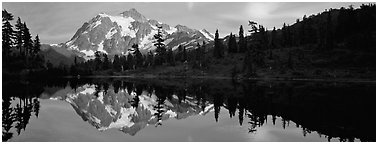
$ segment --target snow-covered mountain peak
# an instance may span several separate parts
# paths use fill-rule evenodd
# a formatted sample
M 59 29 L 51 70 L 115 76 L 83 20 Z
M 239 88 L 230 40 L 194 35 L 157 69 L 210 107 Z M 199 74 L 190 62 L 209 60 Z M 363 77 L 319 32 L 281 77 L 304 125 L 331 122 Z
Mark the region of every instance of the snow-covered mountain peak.
M 137 21 L 144 22 L 148 21 L 148 19 L 137 11 L 135 8 L 131 8 L 129 11 L 125 11 L 121 13 L 120 14 L 124 17 L 130 17 L 136 20 Z
M 168 48 L 178 47 L 178 45 L 183 45 L 188 47 L 194 46 L 199 42 L 205 41 L 207 42 L 213 40 L 213 36 L 205 30 L 196 30 L 183 25 L 177 25 L 173 27 L 167 24 L 152 19 L 148 19 L 137 11 L 137 10 L 133 8 L 129 10 L 121 13 L 118 15 L 110 15 L 102 12 L 83 24 L 81 28 L 79 28 L 71 40 L 65 43 L 68 50 L 75 51 L 78 55 L 80 57 L 87 59 L 93 59 L 95 51 L 101 51 L 108 54 L 111 58 L 116 55 L 128 54 L 130 48 L 134 43 L 140 46 L 142 54 L 146 54 L 150 50 L 154 51 L 157 48 L 153 45 L 154 39 L 153 35 L 157 33 L 158 29 L 157 25 L 162 27 L 164 37 L 167 40 L 164 42 Z

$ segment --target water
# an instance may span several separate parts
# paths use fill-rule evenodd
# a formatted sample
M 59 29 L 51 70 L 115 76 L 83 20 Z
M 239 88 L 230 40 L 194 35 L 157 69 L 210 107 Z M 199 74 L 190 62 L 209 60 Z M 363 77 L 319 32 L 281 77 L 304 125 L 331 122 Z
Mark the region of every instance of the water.
M 17 82 L 3 82 L 2 127 L 3 141 L 184 141 L 274 141 L 376 141 L 375 83 L 345 83 L 327 82 L 249 81 L 237 82 L 230 80 L 198 79 L 138 79 L 104 78 L 82 79 L 61 79 L 32 82 L 25 81 Z

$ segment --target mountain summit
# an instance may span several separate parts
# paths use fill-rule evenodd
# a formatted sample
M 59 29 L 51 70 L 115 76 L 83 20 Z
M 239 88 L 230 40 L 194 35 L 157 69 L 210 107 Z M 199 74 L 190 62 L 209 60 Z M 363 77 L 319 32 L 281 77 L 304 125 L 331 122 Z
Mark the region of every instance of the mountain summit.
M 75 51 L 80 57 L 87 59 L 93 59 L 95 51 L 100 51 L 108 54 L 111 58 L 115 55 L 127 54 L 129 49 L 134 43 L 138 44 L 142 53 L 155 50 L 155 46 L 153 46 L 154 36 L 158 31 L 157 25 L 162 26 L 163 34 L 165 37 L 165 43 L 168 48 L 173 48 L 174 51 L 179 45 L 182 45 L 189 49 L 191 48 L 195 48 L 197 42 L 202 43 L 203 41 L 208 42 L 213 40 L 214 36 L 204 29 L 200 30 L 192 29 L 188 27 L 180 25 L 173 27 L 153 19 L 148 19 L 137 11 L 135 8 L 123 12 L 116 16 L 100 13 L 90 20 L 84 23 L 81 28 L 79 28 L 72 38 L 63 45 L 69 50 Z
M 124 17 L 130 17 L 137 21 L 141 22 L 145 22 L 149 20 L 148 19 L 137 11 L 135 8 L 131 8 L 129 11 L 125 11 L 121 13 L 120 14 Z

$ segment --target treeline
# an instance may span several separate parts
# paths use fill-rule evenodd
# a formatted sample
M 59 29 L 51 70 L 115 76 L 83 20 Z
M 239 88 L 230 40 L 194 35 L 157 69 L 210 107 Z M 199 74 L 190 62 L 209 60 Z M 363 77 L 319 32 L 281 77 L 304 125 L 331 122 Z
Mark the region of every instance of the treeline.
M 216 30 L 214 42 L 206 43 L 200 40 L 193 50 L 180 44 L 177 49 L 169 48 L 164 44 L 164 37 L 160 25 L 158 33 L 154 35 L 156 50 L 150 51 L 144 56 L 136 43 L 129 49 L 127 55 L 108 55 L 99 51 L 95 52 L 95 58 L 82 62 L 77 62 L 76 57 L 73 65 L 55 67 L 49 62 L 44 65 L 43 57 L 38 53 L 40 46 L 38 36 L 32 41 L 26 25 L 19 20 L 16 25 L 16 31 L 13 31 L 9 21 L 13 20 L 13 16 L 3 10 L 3 58 L 9 68 L 21 70 L 26 69 L 39 70 L 45 70 L 45 73 L 56 76 L 73 75 L 110 75 L 117 74 L 121 75 L 125 72 L 142 70 L 153 71 L 157 68 L 176 67 L 184 72 L 200 70 L 201 72 L 222 68 L 219 64 L 228 65 L 232 64 L 229 71 L 221 71 L 225 73 L 232 73 L 232 76 L 241 75 L 245 77 L 257 77 L 260 70 L 278 71 L 276 75 L 299 69 L 313 70 L 315 74 L 321 71 L 316 68 L 329 69 L 339 68 L 344 69 L 370 69 L 375 70 L 375 4 L 363 4 L 357 9 L 352 7 L 336 9 L 330 9 L 316 15 L 303 16 L 302 20 L 298 19 L 293 25 L 284 23 L 281 29 L 267 30 L 264 26 L 253 21 L 249 21 L 249 28 L 245 34 L 242 24 L 239 28 L 238 36 L 232 33 L 224 38 L 219 38 L 218 30 Z M 234 60 L 243 55 L 240 61 Z
M 26 22 L 22 22 L 19 16 L 17 20 L 14 27 L 11 23 L 14 19 L 13 15 L 4 9 L 2 12 L 2 43 L 3 69 L 7 74 L 12 73 L 28 73 L 34 71 L 41 71 L 45 69 L 44 62 L 44 57 L 40 53 L 40 49 L 41 45 L 38 35 L 33 39 L 28 27 L 27 28 Z
M 95 58 L 82 62 L 78 63 L 76 57 L 73 65 L 68 69 L 61 67 L 66 75 L 71 75 L 75 76 L 80 75 L 95 75 L 97 74 L 112 75 L 115 73 L 119 73 L 127 71 L 131 71 L 149 68 L 155 68 L 161 66 L 174 66 L 182 64 L 188 68 L 203 69 L 207 69 L 209 66 L 209 55 L 206 49 L 206 44 L 204 40 L 201 46 L 199 42 L 194 50 L 190 51 L 180 44 L 175 52 L 174 52 L 172 48 L 167 48 L 163 42 L 164 42 L 163 36 L 161 32 L 161 28 L 162 27 L 158 26 L 159 30 L 155 36 L 156 42 L 155 44 L 156 48 L 155 52 L 149 51 L 146 56 L 140 52 L 138 44 L 133 44 L 131 48 L 127 50 L 130 52 L 126 55 L 114 55 L 113 59 L 109 58 L 107 54 L 100 51 L 95 51 Z M 47 65 L 52 67 L 52 63 L 48 63 Z
M 296 23 L 291 25 L 284 23 L 281 29 L 274 28 L 270 31 L 253 21 L 249 21 L 249 35 L 244 38 L 244 32 L 242 24 L 239 29 L 239 38 L 232 33 L 224 39 L 220 39 L 217 30 L 215 34 L 215 41 L 213 54 L 214 58 L 221 59 L 233 54 L 240 53 L 245 55 L 243 64 L 242 73 L 248 76 L 256 76 L 256 71 L 260 69 L 268 68 L 272 66 L 272 61 L 281 67 L 280 69 L 292 70 L 296 68 L 294 63 L 305 63 L 305 59 L 311 59 L 317 63 L 307 62 L 305 68 L 316 67 L 339 67 L 344 68 L 355 67 L 375 69 L 375 35 L 376 31 L 375 27 L 376 23 L 375 12 L 376 8 L 375 4 L 362 4 L 357 10 L 351 6 L 347 8 L 334 9 L 330 9 L 316 15 L 312 15 L 308 17 L 305 14 L 301 20 L 297 19 Z M 278 57 L 278 55 L 284 55 L 284 57 Z M 297 50 L 292 50 L 294 48 Z

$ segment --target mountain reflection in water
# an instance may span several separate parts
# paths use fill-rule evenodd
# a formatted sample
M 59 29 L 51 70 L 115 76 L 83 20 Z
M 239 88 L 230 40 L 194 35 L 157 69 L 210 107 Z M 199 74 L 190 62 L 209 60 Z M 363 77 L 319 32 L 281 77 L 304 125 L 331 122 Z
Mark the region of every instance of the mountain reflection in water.
M 301 128 L 304 137 L 310 133 L 315 132 L 329 140 L 336 138 L 340 141 L 375 141 L 375 84 L 345 83 L 283 82 L 285 81 L 273 82 L 256 81 L 236 82 L 231 80 L 179 79 L 100 79 L 60 79 L 53 82 L 25 83 L 3 83 L 3 94 L 2 119 L 3 141 L 7 141 L 15 136 L 14 131 L 19 135 L 26 127 L 31 116 L 37 116 L 40 106 L 39 99 L 45 99 L 65 101 L 69 103 L 80 117 L 101 131 L 112 129 L 117 129 L 129 135 L 133 136 L 147 126 L 163 126 L 167 119 L 184 119 L 192 116 L 212 114 L 215 122 L 228 117 L 219 117 L 221 109 L 227 110 L 230 118 L 237 117 L 241 127 L 248 127 L 247 133 L 259 133 L 258 128 L 264 126 L 268 121 L 275 125 L 281 125 L 283 129 L 294 123 L 297 128 Z

